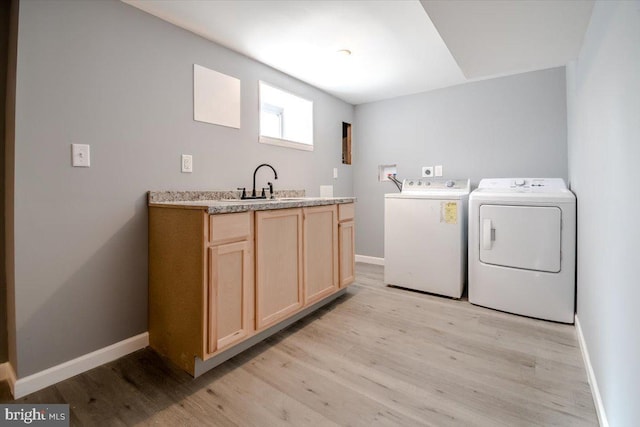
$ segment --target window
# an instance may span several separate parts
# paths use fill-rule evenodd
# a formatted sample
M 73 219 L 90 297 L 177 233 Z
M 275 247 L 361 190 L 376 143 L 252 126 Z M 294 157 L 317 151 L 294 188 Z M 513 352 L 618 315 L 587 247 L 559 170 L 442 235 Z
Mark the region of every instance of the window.
M 283 108 L 266 103 L 261 104 L 261 115 L 260 119 L 261 133 L 262 136 L 281 139 L 283 138 Z
M 260 112 L 260 142 L 270 144 L 311 151 L 313 150 L 313 102 L 259 81 Z

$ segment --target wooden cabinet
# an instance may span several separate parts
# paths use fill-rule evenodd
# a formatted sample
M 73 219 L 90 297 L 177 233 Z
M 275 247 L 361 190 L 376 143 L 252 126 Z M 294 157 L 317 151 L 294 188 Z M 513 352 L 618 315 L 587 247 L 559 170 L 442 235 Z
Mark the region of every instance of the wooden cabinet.
M 266 211 L 256 212 L 256 329 L 260 330 L 280 321 L 304 306 L 312 304 L 339 290 L 338 213 L 337 204 L 307 208 Z
M 340 256 L 339 267 L 339 287 L 345 287 L 355 281 L 355 225 L 354 220 L 355 216 L 354 205 L 353 203 L 338 205 L 339 222 L 338 227 L 339 239 L 339 252 Z
M 211 247 L 208 249 L 209 255 L 208 312 L 208 352 L 213 353 L 245 339 L 253 329 L 252 322 L 253 306 L 253 256 L 252 245 L 248 240 Z
M 156 207 L 149 208 L 149 345 L 159 353 L 167 357 L 183 369 L 193 374 L 195 363 L 194 356 L 203 357 L 206 350 L 206 301 L 204 297 L 206 286 L 206 255 L 208 215 L 201 210 L 179 209 Z
M 310 311 L 339 294 L 341 288 L 354 281 L 354 256 L 353 203 L 349 204 L 217 214 L 209 215 L 206 209 L 150 206 L 149 215 L 149 342 L 151 347 L 194 376 L 206 362 L 210 366 L 222 362 L 244 348 L 273 333 L 293 317 Z
M 253 254 L 253 213 L 249 212 L 210 215 L 200 210 L 160 208 L 152 207 L 149 214 L 149 333 L 150 345 L 159 352 L 190 373 L 194 372 L 194 356 L 204 360 L 247 337 L 253 332 L 254 301 Z
M 272 325 L 288 316 L 302 307 L 303 303 L 303 237 L 303 223 L 302 208 L 273 210 L 256 212 L 255 219 L 256 241 L 256 329 L 262 329 Z
M 304 246 L 304 304 L 309 305 L 333 293 L 339 289 L 338 282 L 338 220 L 337 216 L 338 210 L 336 205 L 303 208 L 304 226 L 303 234 Z
M 207 286 L 207 353 L 204 357 L 247 338 L 253 329 L 254 297 L 253 288 L 254 283 L 253 256 L 253 219 L 250 212 L 209 215 L 208 281 Z

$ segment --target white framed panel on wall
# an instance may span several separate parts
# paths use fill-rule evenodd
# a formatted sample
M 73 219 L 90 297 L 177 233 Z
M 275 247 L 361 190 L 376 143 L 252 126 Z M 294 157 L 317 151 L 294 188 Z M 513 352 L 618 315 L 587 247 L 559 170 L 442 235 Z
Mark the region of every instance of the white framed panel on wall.
M 236 78 L 196 64 L 193 65 L 194 110 L 194 120 L 234 128 L 240 128 L 240 101 L 241 91 L 240 80 Z

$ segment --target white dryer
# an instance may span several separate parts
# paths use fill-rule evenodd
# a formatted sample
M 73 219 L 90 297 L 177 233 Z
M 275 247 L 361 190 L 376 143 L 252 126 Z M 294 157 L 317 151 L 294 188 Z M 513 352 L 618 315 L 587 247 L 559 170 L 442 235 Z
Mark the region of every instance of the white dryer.
M 463 292 L 466 275 L 467 238 L 466 234 L 467 216 L 466 218 L 470 181 L 465 179 L 423 178 L 421 179 L 404 179 L 401 193 L 385 194 L 384 266 L 384 282 L 390 285 L 437 294 L 459 299 Z
M 469 196 L 469 301 L 475 304 L 508 312 L 548 320 L 567 323 L 574 323 L 575 292 L 576 198 L 561 179 L 518 178 L 506 179 L 482 179 L 478 188 Z

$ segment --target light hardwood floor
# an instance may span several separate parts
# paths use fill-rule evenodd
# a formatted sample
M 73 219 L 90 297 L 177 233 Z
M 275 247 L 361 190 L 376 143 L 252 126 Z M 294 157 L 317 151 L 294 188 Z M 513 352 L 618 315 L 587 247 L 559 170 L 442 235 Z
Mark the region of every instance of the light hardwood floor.
M 147 349 L 95 369 L 23 398 L 19 402 L 71 404 L 71 425 L 157 425 L 322 426 L 421 425 L 444 426 L 582 426 L 597 425 L 597 419 L 574 327 L 511 315 L 471 305 L 464 298 L 460 301 L 383 286 L 381 267 L 358 263 L 356 283 L 338 300 L 195 380 Z M 8 402 L 8 388 L 4 384 L 0 388 L 0 401 Z

